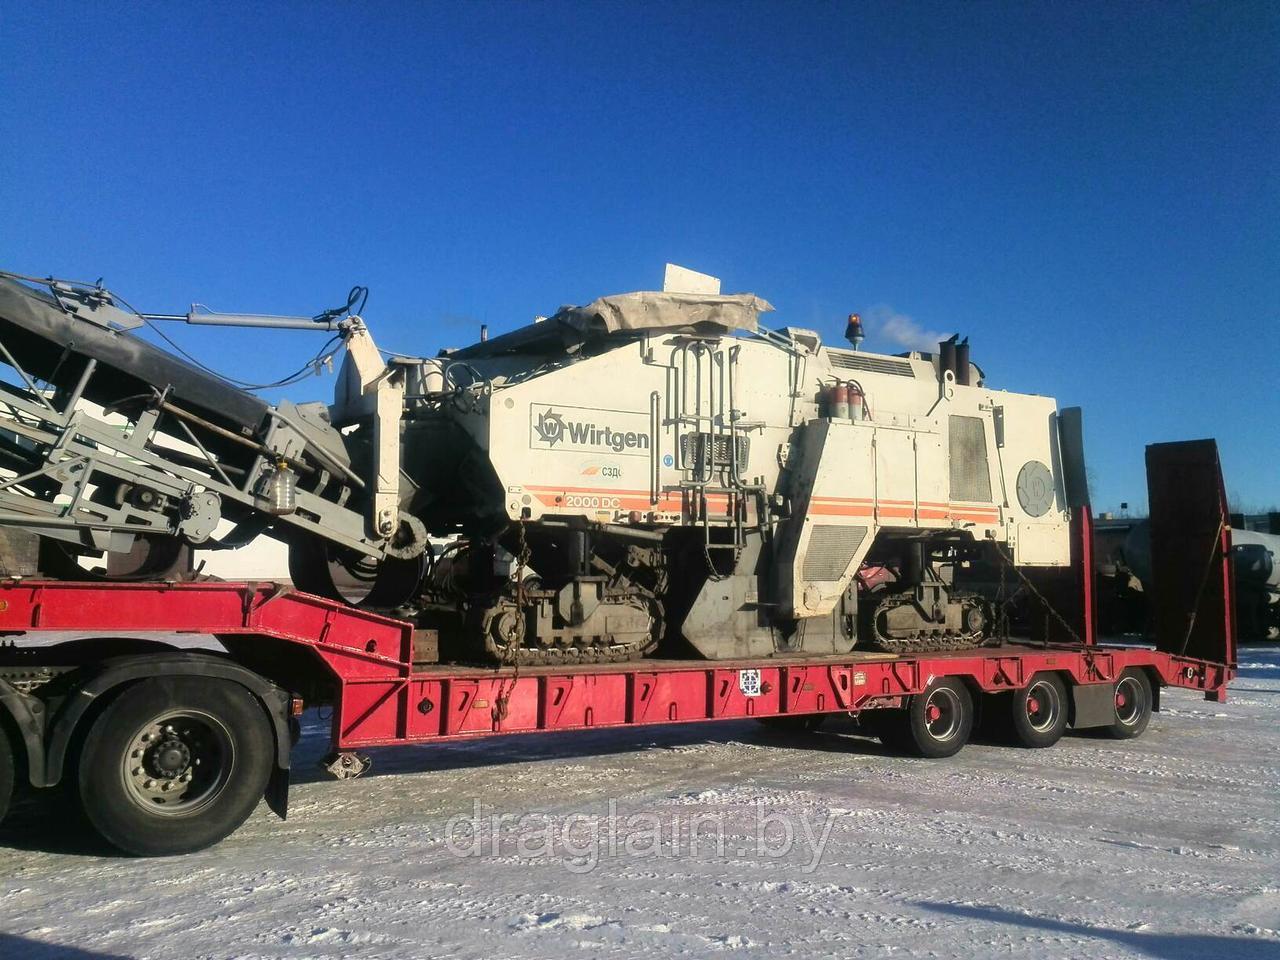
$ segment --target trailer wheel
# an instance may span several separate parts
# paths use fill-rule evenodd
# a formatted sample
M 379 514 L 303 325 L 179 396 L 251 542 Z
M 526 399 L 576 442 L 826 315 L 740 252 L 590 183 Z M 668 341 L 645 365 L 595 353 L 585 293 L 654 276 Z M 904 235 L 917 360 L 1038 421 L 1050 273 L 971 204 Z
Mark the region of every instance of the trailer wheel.
M 263 797 L 274 761 L 274 740 L 266 713 L 247 689 L 231 682 L 189 676 L 146 679 L 123 690 L 92 724 L 80 754 L 78 778 L 81 803 L 90 822 L 104 839 L 127 854 L 161 856 L 196 851 L 220 841 L 243 823 Z
M 0 726 L 0 823 L 4 820 L 9 808 L 16 777 L 16 765 L 12 745 L 6 731 Z
M 935 681 L 921 693 L 912 697 L 899 722 L 893 724 L 890 717 L 884 717 L 885 726 L 878 732 L 881 740 L 888 746 L 926 758 L 945 758 L 958 753 L 969 740 L 974 721 L 974 709 L 971 695 L 962 681 L 951 677 Z
M 1056 674 L 1042 673 L 1034 676 L 1026 687 L 1013 693 L 1011 710 L 1012 732 L 1015 742 L 1022 746 L 1032 748 L 1046 748 L 1055 744 L 1064 734 L 1068 724 L 1067 691 L 1063 682 Z
M 1102 728 L 1110 737 L 1117 739 L 1131 739 L 1140 736 L 1148 725 L 1152 714 L 1153 696 L 1150 680 L 1144 670 L 1131 668 L 1122 673 L 1114 688 L 1116 719 L 1110 726 Z

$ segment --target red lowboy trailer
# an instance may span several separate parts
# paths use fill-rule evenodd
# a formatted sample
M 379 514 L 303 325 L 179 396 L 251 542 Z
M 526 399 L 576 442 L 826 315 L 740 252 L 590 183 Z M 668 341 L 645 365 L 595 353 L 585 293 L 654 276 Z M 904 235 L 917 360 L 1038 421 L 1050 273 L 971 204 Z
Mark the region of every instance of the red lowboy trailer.
M 885 742 L 925 757 L 949 757 L 964 745 L 980 711 L 1026 747 L 1050 746 L 1069 728 L 1101 728 L 1120 738 L 1141 735 L 1165 685 L 1193 689 L 1221 701 L 1236 669 L 1229 572 L 1230 542 L 1215 446 L 1207 441 L 1148 447 L 1157 618 L 1154 647 L 1097 643 L 1093 626 L 1090 520 L 1086 509 L 1075 514 L 1074 586 L 1050 592 L 1057 620 L 1039 641 L 904 657 L 874 652 L 733 662 L 646 659 L 625 664 L 499 668 L 435 664 L 432 638 L 412 625 L 270 584 L 11 581 L 0 583 L 0 635 L 11 639 L 0 651 L 0 812 L 18 776 L 40 789 L 71 783 L 89 820 L 108 841 L 128 852 L 151 855 L 192 851 L 216 842 L 238 827 L 263 797 L 280 816 L 286 813 L 289 755 L 303 703 L 332 705 L 332 773 L 343 778 L 364 772 L 360 748 L 521 733 L 753 718 L 805 730 L 829 714 L 850 714 Z

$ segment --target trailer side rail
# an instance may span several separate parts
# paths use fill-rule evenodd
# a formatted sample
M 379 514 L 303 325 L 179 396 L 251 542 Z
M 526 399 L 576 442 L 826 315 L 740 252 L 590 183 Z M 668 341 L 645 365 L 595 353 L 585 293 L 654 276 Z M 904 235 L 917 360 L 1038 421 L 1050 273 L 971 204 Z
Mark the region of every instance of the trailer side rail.
M 653 660 L 587 668 L 492 668 L 436 666 L 414 669 L 412 625 L 271 584 L 237 583 L 132 584 L 31 581 L 0 584 L 0 632 L 91 630 L 112 637 L 139 631 L 270 638 L 310 648 L 331 671 L 335 685 L 333 742 L 336 749 L 462 739 L 499 734 L 864 711 L 896 706 L 940 677 L 962 678 L 976 694 L 1021 690 L 1038 673 L 1056 673 L 1066 680 L 1080 710 L 1080 690 L 1112 685 L 1127 668 L 1147 670 L 1155 684 L 1194 689 L 1220 702 L 1234 673 L 1231 666 L 1146 648 L 1103 645 L 1006 646 L 913 658 L 878 654 L 733 663 Z

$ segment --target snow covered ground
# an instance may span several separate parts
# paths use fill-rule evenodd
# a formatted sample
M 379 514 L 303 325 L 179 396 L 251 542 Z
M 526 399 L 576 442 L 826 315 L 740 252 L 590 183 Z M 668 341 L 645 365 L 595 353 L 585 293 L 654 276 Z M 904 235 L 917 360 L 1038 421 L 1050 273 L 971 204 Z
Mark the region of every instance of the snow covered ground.
M 1170 690 L 1144 739 L 1126 742 L 1071 735 L 1050 751 L 1025 751 L 977 742 L 949 761 L 925 762 L 888 755 L 875 743 L 839 730 L 805 740 L 785 739 L 749 723 L 523 738 L 376 753 L 374 773 L 362 781 L 335 783 L 314 769 L 324 733 L 314 718 L 296 757 L 291 819 L 280 824 L 262 807 L 243 829 L 215 849 L 180 859 L 141 861 L 106 856 L 64 810 L 46 818 L 28 802 L 0 832 L 0 957 L 23 958 L 108 956 L 174 958 L 790 956 L 1031 956 L 1280 959 L 1280 650 L 1247 649 L 1229 703 L 1220 705 Z

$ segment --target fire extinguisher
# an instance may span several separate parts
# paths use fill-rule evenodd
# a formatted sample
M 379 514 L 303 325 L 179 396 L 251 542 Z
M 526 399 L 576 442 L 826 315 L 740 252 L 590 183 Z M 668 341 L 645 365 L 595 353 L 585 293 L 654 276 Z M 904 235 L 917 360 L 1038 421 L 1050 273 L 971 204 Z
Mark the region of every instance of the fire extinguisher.
M 848 419 L 850 415 L 850 400 L 848 386 L 842 382 L 837 382 L 830 390 L 828 394 L 829 410 L 829 416 L 836 419 Z

